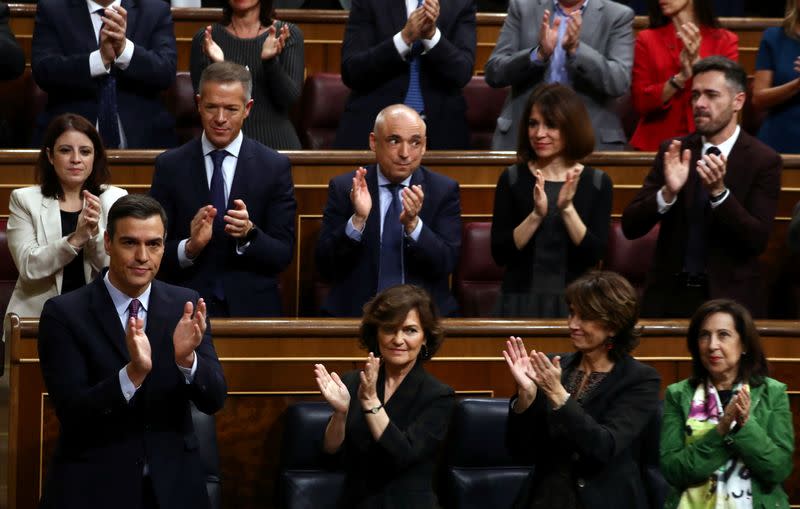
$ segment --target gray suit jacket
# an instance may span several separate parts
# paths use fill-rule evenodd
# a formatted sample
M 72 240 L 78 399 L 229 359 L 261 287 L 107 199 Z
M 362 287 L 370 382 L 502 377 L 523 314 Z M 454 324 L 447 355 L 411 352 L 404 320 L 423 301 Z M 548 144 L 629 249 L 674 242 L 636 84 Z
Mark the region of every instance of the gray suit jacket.
M 635 13 L 628 7 L 609 0 L 589 0 L 584 13 L 579 45 L 575 57 L 568 61 L 567 68 L 574 87 L 586 104 L 596 135 L 596 148 L 600 150 L 622 150 L 627 141 L 619 118 L 614 109 L 614 99 L 628 93 L 630 86 L 634 38 L 632 24 Z M 528 97 L 532 90 L 545 79 L 547 65 L 535 64 L 530 60 L 530 52 L 538 46 L 539 29 L 545 8 L 550 11 L 552 24 L 554 5 L 553 0 L 510 0 L 508 13 L 495 48 L 484 68 L 486 82 L 493 87 L 511 86 L 511 90 L 498 120 L 491 147 L 496 150 L 516 150 L 518 123 Z

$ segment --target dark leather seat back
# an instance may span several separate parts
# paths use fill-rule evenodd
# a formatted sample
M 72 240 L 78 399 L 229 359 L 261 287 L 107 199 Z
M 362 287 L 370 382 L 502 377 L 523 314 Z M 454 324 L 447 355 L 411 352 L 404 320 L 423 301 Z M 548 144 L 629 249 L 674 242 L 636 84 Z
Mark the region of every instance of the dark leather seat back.
M 445 491 L 447 507 L 463 509 L 502 509 L 511 507 L 523 483 L 531 473 L 532 467 L 515 464 L 507 451 L 505 442 L 509 400 L 504 398 L 468 398 L 460 401 L 455 411 L 451 425 L 447 451 L 447 468 L 445 476 Z
M 654 257 L 659 230 L 658 223 L 644 236 L 638 239 L 632 240 L 627 239 L 623 234 L 621 224 L 618 220 L 614 219 L 610 224 L 607 254 L 603 264 L 604 269 L 614 271 L 626 277 L 636 290 L 641 299 L 643 293 L 647 275 L 649 271 Z
M 337 128 L 350 92 L 349 88 L 345 86 L 339 74 L 329 73 L 317 73 L 307 77 L 302 94 L 302 109 L 299 132 L 302 148 L 315 150 L 332 148 Z
M 460 259 L 453 276 L 453 292 L 459 304 L 461 315 L 465 317 L 486 317 L 490 316 L 501 287 L 504 269 L 496 265 L 491 254 L 491 222 L 472 222 L 464 224 L 462 235 L 462 241 Z
M 474 150 L 491 150 L 492 139 L 498 117 L 508 94 L 509 87 L 499 88 L 492 88 L 486 82 L 483 76 L 473 76 L 463 90 L 464 97 L 467 105 L 466 118 L 470 134 L 470 148 Z
M 176 79 L 171 86 L 164 92 L 163 97 L 167 110 L 172 114 L 175 119 L 175 128 L 176 134 L 179 144 L 183 144 L 192 139 L 198 137 L 202 134 L 202 128 L 196 102 L 195 95 L 191 79 L 190 73 L 185 71 L 176 72 Z
M 44 110 L 47 102 L 47 94 L 39 88 L 33 78 L 30 67 L 27 67 L 22 76 L 10 81 L 0 81 L 0 95 L 3 99 L 0 103 L 0 147 L 15 148 L 30 147 L 34 128 L 37 118 Z
M 279 506 L 286 509 L 335 509 L 344 483 L 344 472 L 331 469 L 322 450 L 322 440 L 325 429 L 332 413 L 330 406 L 325 402 L 301 402 L 292 405 L 286 411 L 284 421 L 284 432 L 282 444 L 281 467 L 279 476 Z
M 193 403 L 190 403 L 192 419 L 194 428 L 199 444 L 199 451 L 204 471 L 206 475 L 206 483 L 211 509 L 221 509 L 221 478 L 219 457 L 216 433 L 216 423 L 214 415 L 208 415 L 198 410 Z

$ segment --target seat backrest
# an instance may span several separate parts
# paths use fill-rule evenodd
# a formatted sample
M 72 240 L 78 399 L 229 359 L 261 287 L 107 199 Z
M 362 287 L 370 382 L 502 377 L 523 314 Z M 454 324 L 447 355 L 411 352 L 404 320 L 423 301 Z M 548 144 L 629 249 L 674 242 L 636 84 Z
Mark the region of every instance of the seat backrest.
M 447 447 L 444 498 L 448 507 L 463 509 L 499 509 L 511 507 L 525 481 L 532 471 L 532 466 L 515 464 L 508 452 L 506 445 L 506 426 L 510 400 L 503 398 L 468 398 L 460 401 L 455 411 L 451 424 Z
M 198 410 L 192 402 L 190 404 L 192 419 L 195 433 L 199 443 L 199 451 L 203 468 L 206 476 L 206 483 L 210 504 L 210 509 L 221 509 L 221 481 L 220 466 L 216 432 L 216 423 L 214 415 L 208 415 Z
M 340 74 L 328 73 L 318 73 L 308 76 L 305 82 L 302 94 L 301 116 L 299 134 L 303 148 L 315 150 L 332 148 L 337 128 L 350 92 L 349 88 L 343 83 Z
M 163 93 L 163 97 L 167 110 L 172 114 L 175 119 L 175 129 L 178 142 L 182 144 L 202 134 L 202 128 L 195 98 L 195 93 L 191 79 L 190 73 L 185 71 L 176 72 L 176 79 L 170 87 Z
M 493 307 L 499 293 L 504 273 L 504 269 L 496 265 L 491 254 L 491 222 L 471 222 L 465 224 L 462 233 L 462 242 L 459 263 L 453 275 L 453 292 L 459 304 L 462 317 L 487 317 L 491 315 Z
M 493 88 L 487 84 L 483 76 L 473 76 L 464 88 L 463 93 L 467 107 L 466 118 L 470 134 L 470 148 L 474 150 L 490 150 L 497 119 L 508 94 L 509 87 L 499 88 Z
M 29 147 L 37 117 L 44 111 L 47 101 L 47 94 L 40 89 L 33 78 L 30 67 L 27 67 L 22 76 L 10 81 L 0 81 L 0 95 L 3 99 L 0 103 L 0 147 L 16 148 Z
M 636 290 L 640 298 L 643 294 L 647 275 L 650 269 L 655 252 L 659 229 L 658 223 L 644 236 L 634 240 L 627 239 L 622 230 L 621 223 L 615 219 L 610 224 L 607 253 L 603 265 L 604 269 L 614 271 L 626 277 Z
M 282 442 L 281 465 L 279 476 L 279 506 L 288 509 L 335 509 L 344 483 L 344 472 L 331 469 L 322 450 L 322 440 L 325 429 L 332 413 L 330 406 L 325 402 L 300 402 L 292 405 L 286 410 L 284 418 L 284 433 Z

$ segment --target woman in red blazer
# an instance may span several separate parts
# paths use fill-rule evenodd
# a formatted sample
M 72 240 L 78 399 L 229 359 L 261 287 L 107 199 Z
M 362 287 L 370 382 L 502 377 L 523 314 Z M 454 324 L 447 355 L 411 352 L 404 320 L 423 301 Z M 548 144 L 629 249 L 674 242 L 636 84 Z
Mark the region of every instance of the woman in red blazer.
M 683 136 L 695 130 L 691 109 L 691 66 L 700 59 L 712 55 L 719 55 L 738 61 L 738 37 L 733 33 L 719 27 L 719 22 L 713 13 L 711 0 L 649 0 L 650 28 L 639 32 L 636 39 L 632 83 L 632 97 L 634 106 L 640 117 L 636 130 L 630 141 L 630 145 L 639 150 L 655 151 L 663 140 L 673 137 Z

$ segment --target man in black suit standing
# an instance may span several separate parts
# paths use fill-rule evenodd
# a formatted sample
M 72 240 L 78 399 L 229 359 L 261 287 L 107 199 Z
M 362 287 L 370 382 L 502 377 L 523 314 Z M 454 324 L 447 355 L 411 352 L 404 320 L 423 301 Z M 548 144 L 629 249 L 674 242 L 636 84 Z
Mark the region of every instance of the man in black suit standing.
M 38 0 L 32 43 L 32 72 L 37 85 L 48 94 L 47 108 L 37 121 L 33 145 L 38 147 L 42 135 L 50 120 L 60 114 L 68 112 L 80 114 L 96 124 L 107 148 L 141 148 L 170 147 L 175 145 L 174 120 L 164 107 L 160 94 L 175 81 L 177 56 L 175 37 L 169 4 L 159 0 Z
M 294 219 L 296 207 L 290 165 L 287 157 L 243 135 L 241 129 L 253 103 L 251 98 L 252 82 L 249 70 L 230 61 L 210 64 L 201 75 L 197 99 L 203 130 L 201 137 L 160 155 L 156 160 L 151 195 L 163 205 L 169 217 L 163 279 L 198 290 L 208 304 L 210 316 L 280 316 L 281 304 L 276 276 L 290 263 L 294 241 Z
M 469 147 L 469 135 L 465 117 L 466 103 L 461 90 L 472 78 L 476 47 L 475 0 L 395 0 L 353 0 L 346 27 L 342 48 L 342 80 L 352 90 L 337 130 L 335 147 L 345 149 L 366 149 L 373 122 L 379 111 L 392 104 L 404 103 L 425 117 L 431 149 L 464 149 Z
M 40 508 L 69 508 L 172 509 L 208 507 L 205 477 L 191 418 L 189 401 L 208 415 L 222 408 L 227 386 L 206 323 L 206 305 L 196 292 L 154 280 L 164 252 L 166 214 L 154 199 L 134 193 L 118 200 L 110 210 L 104 244 L 111 260 L 106 274 L 80 289 L 48 300 L 43 309 L 39 326 L 38 347 L 43 378 L 60 423 L 60 435 L 53 461 L 49 468 Z
M 627 238 L 634 239 L 646 235 L 655 224 L 660 223 L 656 252 L 643 299 L 643 316 L 688 318 L 702 302 L 710 298 L 732 298 L 746 306 L 755 317 L 766 316 L 765 295 L 758 257 L 766 248 L 772 229 L 780 191 L 782 159 L 776 152 L 741 129 L 736 116 L 745 103 L 746 73 L 738 64 L 720 56 L 711 56 L 700 61 L 693 66 L 692 103 L 696 131 L 685 137 L 663 142 L 657 154 L 653 166 L 642 187 L 622 215 L 623 232 Z
M 457 264 L 461 242 L 461 209 L 458 183 L 449 177 L 432 172 L 420 164 L 426 148 L 426 124 L 413 109 L 401 104 L 387 106 L 378 115 L 368 141 L 378 162 L 331 179 L 319 238 L 316 248 L 316 260 L 319 271 L 334 284 L 322 309 L 323 314 L 333 316 L 361 316 L 363 305 L 377 293 L 388 287 L 404 283 L 417 285 L 429 292 L 443 316 L 456 314 L 457 304 L 449 289 L 449 277 Z

